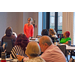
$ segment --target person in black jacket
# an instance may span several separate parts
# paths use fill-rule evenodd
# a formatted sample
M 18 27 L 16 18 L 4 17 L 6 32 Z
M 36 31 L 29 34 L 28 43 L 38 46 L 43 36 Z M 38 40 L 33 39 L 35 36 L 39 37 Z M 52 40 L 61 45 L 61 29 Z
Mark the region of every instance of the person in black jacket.
M 16 36 L 14 34 L 13 36 L 12 29 L 11 27 L 8 27 L 5 32 L 6 35 L 3 36 L 1 42 L 1 47 L 3 44 L 3 39 L 6 38 L 11 38 L 13 41 L 13 46 L 16 40 Z
M 14 34 L 13 36 L 12 29 L 11 27 L 8 27 L 5 32 L 6 35 L 3 36 L 1 40 L 1 47 L 4 43 L 3 39 L 11 39 L 12 41 L 12 45 L 14 46 L 16 40 L 16 36 Z M 7 53 L 9 56 L 10 53 L 11 52 Z M 6 50 L 6 52 L 7 52 L 7 51 Z

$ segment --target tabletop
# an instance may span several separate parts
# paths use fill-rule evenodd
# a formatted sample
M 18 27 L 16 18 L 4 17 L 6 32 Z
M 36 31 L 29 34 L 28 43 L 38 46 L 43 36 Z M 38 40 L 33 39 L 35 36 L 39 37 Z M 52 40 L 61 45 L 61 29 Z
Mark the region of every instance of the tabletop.
M 65 44 L 58 44 L 61 45 L 66 45 L 66 50 L 75 50 L 75 47 L 69 46 Z
M 39 42 L 39 38 L 33 38 L 29 39 L 30 43 L 32 41 L 34 41 L 38 43 Z
M 18 62 L 18 59 L 16 59 L 6 58 L 6 62 Z M 0 60 L 1 62 L 1 57 Z

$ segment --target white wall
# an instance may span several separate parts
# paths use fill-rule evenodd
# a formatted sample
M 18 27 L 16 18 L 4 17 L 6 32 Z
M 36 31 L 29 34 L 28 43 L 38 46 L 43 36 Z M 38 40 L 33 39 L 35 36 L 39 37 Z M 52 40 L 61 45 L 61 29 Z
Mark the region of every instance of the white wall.
M 35 24 L 38 25 L 38 17 L 38 12 L 0 12 L 0 41 L 1 39 L 5 33 L 5 31 L 8 26 L 12 27 L 13 31 L 17 33 L 18 36 L 19 33 L 23 33 L 23 28 L 25 23 L 27 23 L 27 19 L 28 17 L 32 17 L 34 21 L 35 18 Z M 35 38 L 38 33 L 38 27 L 37 25 L 37 27 L 37 28 L 34 29 L 35 33 L 34 32 L 34 36 Z
M 70 33 L 71 42 L 73 45 L 73 12 L 63 12 L 63 13 L 62 26 L 62 33 L 66 32 L 64 31 L 69 31 Z
M 5 13 L 1 12 L 0 13 L 0 40 L 3 35 L 4 35 L 5 31 L 5 30 L 7 26 L 6 24 L 8 23 L 6 21 L 7 17 L 7 13 L 3 12 Z
M 23 12 L 23 27 L 24 25 L 24 24 L 28 22 L 27 19 L 30 17 L 34 18 L 33 17 L 33 12 Z
M 75 11 L 73 14 L 73 43 L 75 46 Z
M 35 38 L 37 34 L 38 36 L 38 12 L 34 12 L 33 15 L 33 20 L 35 20 L 35 25 L 37 25 L 37 28 L 34 28 L 34 36 Z
M 23 18 L 22 20 L 23 16 L 21 11 L 21 13 L 13 12 L 0 12 L 0 40 L 2 38 L 5 33 L 6 28 L 10 26 L 11 28 L 12 26 L 13 31 L 17 33 L 18 35 L 20 31 L 21 32 L 22 32 L 23 24 Z
M 42 29 L 42 12 L 39 12 L 38 15 L 38 35 L 41 35 Z

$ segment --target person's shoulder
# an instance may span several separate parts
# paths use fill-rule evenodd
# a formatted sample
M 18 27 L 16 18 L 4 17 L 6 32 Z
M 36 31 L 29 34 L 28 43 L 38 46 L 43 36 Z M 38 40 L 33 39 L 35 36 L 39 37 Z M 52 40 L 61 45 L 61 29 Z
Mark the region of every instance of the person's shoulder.
M 6 35 L 1 38 L 3 39 L 8 38 L 10 37 L 7 37 Z
M 28 24 L 27 23 L 23 26 L 27 26 Z
M 44 62 L 46 61 L 42 58 L 40 57 L 37 57 L 30 59 L 25 62 Z
M 69 39 L 71 40 L 70 36 Z
M 18 49 L 18 45 L 16 45 L 12 48 L 14 49 Z
M 7 37 L 6 36 L 6 35 L 2 37 L 3 38 Z
M 30 26 L 33 27 L 32 23 Z
M 12 34 L 11 37 L 16 38 L 16 36 Z

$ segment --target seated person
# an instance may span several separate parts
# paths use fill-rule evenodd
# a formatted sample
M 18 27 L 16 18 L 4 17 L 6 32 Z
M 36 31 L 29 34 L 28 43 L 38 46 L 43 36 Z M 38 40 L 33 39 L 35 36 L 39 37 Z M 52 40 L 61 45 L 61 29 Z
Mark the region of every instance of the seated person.
M 49 31 L 49 35 L 53 42 L 53 43 L 56 42 L 58 37 L 57 36 L 55 30 L 50 28 Z
M 44 35 L 48 35 L 48 33 L 47 29 L 43 29 L 41 33 L 42 37 Z
M 12 32 L 13 36 L 14 34 L 17 39 L 17 34 L 14 32 Z M 4 36 L 6 35 L 5 33 Z
M 17 54 L 22 56 L 26 56 L 25 52 L 27 45 L 29 42 L 29 41 L 25 34 L 19 34 L 17 37 L 16 41 L 15 42 L 15 46 L 12 48 L 11 53 L 11 57 L 13 58 L 17 58 L 16 55 Z
M 65 37 L 61 39 L 60 42 L 60 43 L 67 44 L 68 44 L 68 41 L 72 39 L 68 36 L 70 36 L 70 32 L 69 31 L 65 31 L 67 32 L 64 32 L 63 37 Z
M 46 36 L 42 36 L 39 41 L 39 43 L 41 50 L 43 53 L 40 57 L 41 57 L 47 62 L 66 62 L 66 59 L 63 53 L 57 46 L 53 44 L 52 39 L 51 41 L 50 37 Z M 17 55 L 18 60 L 21 61 L 21 60 L 25 61 L 29 60 L 28 56 L 27 58 L 19 55 Z
M 5 32 L 6 35 L 2 37 L 1 44 L 2 47 L 3 43 L 3 39 L 6 38 L 11 38 L 13 40 L 13 44 L 14 44 L 16 39 L 15 35 L 12 34 L 12 28 L 10 27 L 8 27 Z
M 27 48 L 25 52 L 29 58 L 30 59 L 25 62 L 44 62 L 46 61 L 39 56 L 39 55 L 41 52 L 39 44 L 33 41 L 31 42 L 29 42 L 27 46 Z
M 14 31 L 13 33 L 12 31 L 13 35 L 15 35 L 16 38 L 17 36 L 17 35 Z
M 26 53 L 28 57 L 25 57 L 20 55 L 16 55 L 19 61 L 24 61 L 24 57 L 25 58 L 25 62 L 45 62 L 45 60 L 38 55 L 42 52 L 41 51 L 39 45 L 39 44 L 33 41 L 31 42 L 29 42 L 27 46 L 26 50 L 25 54 Z
M 49 36 L 48 35 L 48 33 L 47 29 L 43 29 L 41 33 L 41 35 L 37 35 L 36 38 L 40 38 L 45 35 Z

